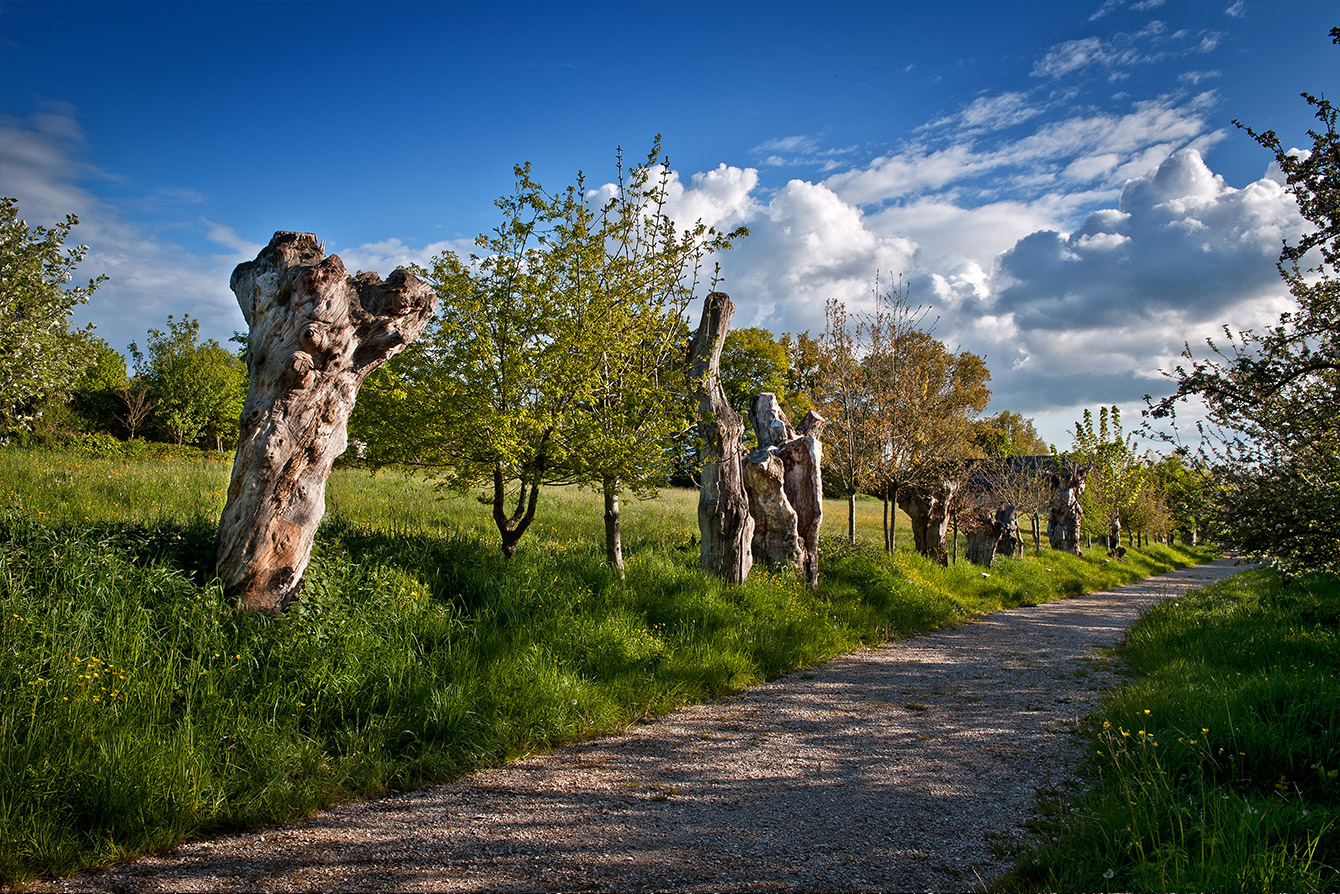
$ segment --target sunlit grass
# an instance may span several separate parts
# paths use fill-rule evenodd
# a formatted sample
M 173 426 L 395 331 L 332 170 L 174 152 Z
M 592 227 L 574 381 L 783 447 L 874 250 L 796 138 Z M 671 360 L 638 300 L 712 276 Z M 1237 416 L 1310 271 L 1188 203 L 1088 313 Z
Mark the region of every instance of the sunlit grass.
M 909 552 L 882 554 L 879 503 L 873 503 L 857 547 L 824 539 L 819 592 L 810 592 L 793 573 L 758 570 L 744 586 L 727 586 L 697 570 L 696 494 L 668 489 L 657 500 L 625 503 L 628 576 L 622 582 L 605 566 L 599 495 L 575 487 L 546 491 L 536 525 L 513 561 L 502 559 L 486 508 L 475 496 L 443 493 L 418 476 L 338 469 L 299 605 L 275 620 L 237 614 L 227 605 L 211 572 L 214 532 L 228 473 L 227 463 L 210 458 L 106 459 L 0 448 L 0 844 L 0 876 L 9 881 L 73 871 L 201 835 L 284 822 L 340 800 L 439 781 L 533 750 L 604 733 L 684 703 L 730 692 L 869 643 L 1126 580 L 1192 556 L 1153 549 L 1125 565 L 1058 555 L 1000 561 L 987 578 L 967 563 L 945 569 Z
M 1031 851 L 1025 854 L 1018 873 L 1001 883 L 1006 890 L 1096 890 L 1331 891 L 1340 878 L 1340 579 L 1318 576 L 1299 579 L 1286 590 L 1273 573 L 1247 572 L 1216 586 L 1151 611 L 1134 627 L 1122 652 L 1135 676 L 1092 718 L 1091 786 L 1074 800 L 1054 802 Z

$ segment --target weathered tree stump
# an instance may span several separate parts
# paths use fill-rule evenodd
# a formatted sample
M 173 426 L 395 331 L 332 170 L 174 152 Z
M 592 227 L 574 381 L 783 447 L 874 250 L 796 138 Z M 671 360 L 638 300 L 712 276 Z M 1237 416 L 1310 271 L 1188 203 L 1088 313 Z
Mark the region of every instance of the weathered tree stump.
M 750 545 L 754 560 L 771 567 L 802 567 L 802 546 L 798 533 L 797 514 L 787 498 L 785 490 L 786 467 L 776 447 L 762 447 L 750 452 L 743 461 L 743 481 L 748 498 L 750 513 L 755 524 Z
M 735 307 L 725 293 L 713 292 L 707 296 L 699 326 L 689 346 L 690 375 L 698 396 L 698 428 L 702 466 L 698 517 L 701 537 L 700 560 L 703 569 L 736 584 L 746 581 L 753 564 L 752 539 L 754 524 L 743 482 L 741 441 L 744 433 L 743 419 L 729 405 L 721 384 L 719 371 L 720 355 Z
M 776 567 L 795 567 L 803 572 L 812 588 L 818 585 L 818 533 L 822 520 L 822 446 L 819 440 L 824 424 L 824 419 L 811 411 L 802 422 L 802 431 L 798 433 L 791 425 L 774 394 L 765 392 L 752 396 L 749 414 L 760 446 L 744 459 L 744 481 L 755 523 L 752 547 L 755 560 Z
M 298 597 L 316 529 L 324 513 L 324 488 L 334 461 L 347 447 L 347 422 L 364 377 L 419 336 L 437 307 L 434 290 L 407 271 L 397 268 L 385 282 L 370 272 L 348 277 L 339 256 L 326 257 L 314 234 L 277 232 L 255 260 L 237 266 L 229 280 L 249 327 L 247 358 L 251 382 L 240 421 L 240 438 L 217 539 L 216 567 L 226 592 L 244 610 L 277 612 Z
M 1001 528 L 996 551 L 1013 557 L 1020 548 L 1020 538 L 1016 507 L 1012 505 L 1005 505 L 996 511 L 996 520 Z
M 1084 489 L 1086 476 L 1092 467 L 1088 465 L 1081 467 L 1074 463 L 1066 463 L 1062 471 L 1052 473 L 1048 479 L 1053 491 L 1048 520 L 1048 534 L 1051 547 L 1055 550 L 1082 555 L 1079 545 L 1083 511 L 1080 499 Z
M 774 393 L 764 392 L 752 396 L 750 403 L 750 420 L 758 441 L 758 448 L 779 447 L 794 439 L 796 434 Z
M 959 516 L 959 529 L 964 532 L 967 542 L 966 557 L 969 562 L 988 568 L 992 566 L 1005 527 L 989 509 L 978 508 Z
M 791 439 L 778 450 L 786 469 L 785 485 L 787 497 L 797 515 L 797 532 L 802 548 L 801 566 L 811 589 L 818 588 L 818 539 L 823 517 L 822 460 L 822 435 L 827 420 L 810 410 L 797 428 L 798 437 Z
M 897 496 L 897 504 L 910 518 L 915 547 L 922 555 L 934 558 L 942 565 L 948 565 L 946 542 L 949 519 L 948 507 L 958 486 L 956 482 L 942 479 L 931 486 L 906 487 L 901 489 Z

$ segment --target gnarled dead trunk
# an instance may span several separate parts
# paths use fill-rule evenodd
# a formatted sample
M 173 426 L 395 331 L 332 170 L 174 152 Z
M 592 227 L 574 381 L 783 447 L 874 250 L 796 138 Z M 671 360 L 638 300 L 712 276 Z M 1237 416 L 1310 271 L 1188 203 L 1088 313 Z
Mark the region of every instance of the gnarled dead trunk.
M 786 496 L 785 489 L 786 468 L 775 447 L 760 447 L 747 455 L 743 463 L 743 481 L 748 498 L 750 513 L 754 521 L 751 548 L 754 560 L 771 567 L 801 567 L 801 544 L 797 532 L 797 515 Z
M 1001 529 L 997 545 L 997 552 L 1013 557 L 1021 546 L 1016 506 L 1010 505 L 1003 505 L 995 514 L 995 518 Z
M 751 543 L 754 525 L 743 483 L 741 444 L 744 431 L 743 419 L 730 407 L 721 384 L 719 371 L 720 355 L 735 307 L 725 293 L 715 292 L 707 296 L 699 326 L 689 346 L 690 375 L 698 394 L 698 423 L 702 468 L 698 514 L 701 538 L 700 560 L 702 568 L 731 582 L 740 583 L 746 580 L 753 563 Z
M 755 523 L 752 547 L 755 560 L 777 567 L 796 567 L 804 572 L 811 587 L 817 586 L 818 531 L 822 521 L 822 485 L 821 476 L 822 446 L 819 440 L 824 424 L 824 419 L 811 411 L 802 422 L 800 433 L 793 429 L 774 394 L 764 392 L 751 398 L 750 417 L 760 446 L 745 458 L 744 481 Z
M 326 257 L 314 234 L 278 232 L 256 258 L 235 268 L 230 283 L 249 327 L 247 356 L 251 382 L 240 421 L 240 439 L 216 545 L 216 567 L 226 592 L 244 610 L 278 612 L 298 596 L 316 529 L 324 513 L 324 489 L 333 462 L 347 446 L 347 421 L 364 377 L 419 336 L 436 308 L 435 292 L 407 271 L 397 268 L 384 283 L 374 274 L 347 275 L 339 256 Z
M 1081 466 L 1067 462 L 1061 471 L 1052 473 L 1048 479 L 1053 489 L 1048 522 L 1048 535 L 1052 549 L 1082 555 L 1079 543 L 1082 522 L 1083 510 L 1080 500 L 1085 484 L 1085 479 L 1092 466 Z
M 959 519 L 959 528 L 964 532 L 967 544 L 966 557 L 969 562 L 986 567 L 992 567 L 997 551 L 1001 548 L 1001 542 L 1005 528 L 998 515 L 985 508 L 979 508 L 962 514 Z
M 946 541 L 949 521 L 949 504 L 957 488 L 957 482 L 942 480 L 933 487 L 922 486 L 901 488 L 897 497 L 897 505 L 909 516 L 916 549 L 921 554 L 935 559 L 942 565 L 948 565 Z
M 823 519 L 822 462 L 822 434 L 827 420 L 810 410 L 796 429 L 798 435 L 780 448 L 779 453 L 786 469 L 785 478 L 786 495 L 797 515 L 797 532 L 801 545 L 801 567 L 812 590 L 818 585 L 818 538 Z

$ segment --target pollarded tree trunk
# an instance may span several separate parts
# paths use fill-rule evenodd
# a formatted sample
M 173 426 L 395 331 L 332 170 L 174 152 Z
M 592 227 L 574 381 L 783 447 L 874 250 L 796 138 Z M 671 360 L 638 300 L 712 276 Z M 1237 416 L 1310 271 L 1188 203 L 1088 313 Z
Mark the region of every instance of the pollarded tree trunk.
M 701 537 L 700 561 L 703 569 L 734 583 L 745 582 L 753 563 L 751 542 L 754 526 L 743 482 L 741 447 L 744 427 L 741 417 L 730 407 L 721 384 L 719 370 L 720 355 L 735 307 L 725 293 L 713 292 L 707 296 L 699 326 L 689 346 L 690 375 L 698 394 L 698 421 L 702 467 L 698 515 Z
M 1085 485 L 1085 479 L 1091 468 L 1089 464 L 1083 467 L 1067 462 L 1061 472 L 1053 473 L 1048 477 L 1053 490 L 1048 523 L 1048 535 L 1052 549 L 1082 555 L 1079 545 L 1083 513 L 1083 508 L 1080 501 Z
M 792 427 L 774 394 L 765 392 L 752 396 L 749 415 L 760 446 L 749 454 L 744 461 L 744 480 L 755 525 L 752 546 L 754 558 L 772 566 L 791 566 L 803 571 L 811 588 L 818 587 L 818 533 L 822 520 L 822 446 L 819 439 L 826 420 L 812 412 L 807 414 L 798 431 Z
M 921 554 L 935 559 L 942 565 L 948 565 L 948 556 L 946 542 L 949 519 L 948 506 L 957 487 L 955 482 L 946 480 L 939 483 L 936 489 L 905 487 L 900 490 L 897 496 L 898 506 L 909 516 L 916 549 Z
M 818 538 L 823 519 L 822 462 L 822 435 L 827 420 L 810 410 L 798 425 L 796 438 L 789 441 L 778 450 L 785 467 L 785 486 L 787 497 L 797 515 L 797 533 L 802 549 L 801 566 L 811 589 L 818 588 Z
M 384 283 L 374 274 L 347 275 L 339 256 L 326 257 L 314 234 L 278 232 L 256 258 L 235 268 L 230 283 L 249 327 L 247 356 L 251 382 L 240 421 L 240 439 L 216 545 L 216 567 L 226 592 L 244 610 L 278 612 L 298 596 L 316 529 L 324 513 L 324 490 L 333 462 L 347 446 L 347 421 L 364 377 L 419 336 L 437 307 L 433 290 L 404 269 L 395 270 Z
M 751 551 L 755 560 L 771 567 L 800 567 L 802 554 L 800 541 L 797 531 L 797 515 L 786 496 L 785 489 L 786 467 L 776 448 L 760 447 L 747 455 L 743 462 L 743 480 L 754 525 L 751 541 Z
M 959 523 L 966 536 L 966 557 L 969 562 L 986 567 L 992 567 L 1004 528 L 990 511 L 982 507 L 965 514 Z
M 786 494 L 786 465 L 779 449 L 795 437 L 795 433 L 772 392 L 752 395 L 748 413 L 758 441 L 758 447 L 746 456 L 743 463 L 743 479 L 754 524 L 751 547 L 754 560 L 772 567 L 801 567 L 802 548 L 798 535 L 797 515 Z

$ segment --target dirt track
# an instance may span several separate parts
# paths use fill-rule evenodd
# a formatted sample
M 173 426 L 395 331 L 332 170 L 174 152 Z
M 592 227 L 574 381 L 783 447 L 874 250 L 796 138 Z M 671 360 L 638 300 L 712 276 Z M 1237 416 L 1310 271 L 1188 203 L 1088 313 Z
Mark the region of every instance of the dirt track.
M 1074 725 L 1115 679 L 1101 650 L 1116 644 L 1143 608 L 1242 570 L 1229 558 L 1094 595 L 991 615 L 980 622 L 853 654 L 712 704 L 690 707 L 622 735 L 543 754 L 436 788 L 344 806 L 291 827 L 188 845 L 167 854 L 43 888 L 62 891 L 191 891 L 960 890 L 979 887 L 998 872 L 991 841 L 1016 836 L 1039 791 L 1071 777 L 1079 757 Z

